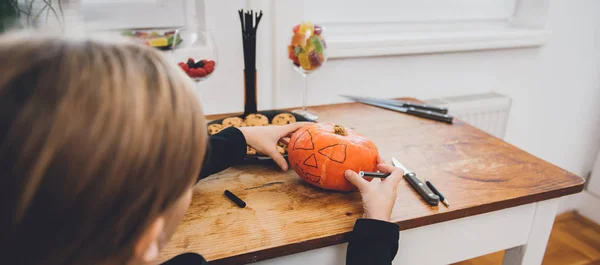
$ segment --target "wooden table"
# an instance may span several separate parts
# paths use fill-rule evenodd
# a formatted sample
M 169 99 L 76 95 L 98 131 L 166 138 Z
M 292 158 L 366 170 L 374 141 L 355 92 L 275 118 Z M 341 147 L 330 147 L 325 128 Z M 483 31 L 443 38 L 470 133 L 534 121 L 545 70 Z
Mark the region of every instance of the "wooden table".
M 427 205 L 405 181 L 401 182 L 392 218 L 400 227 L 400 248 L 394 264 L 412 265 L 447 264 L 508 248 L 504 264 L 540 264 L 557 208 L 557 198 L 582 191 L 584 180 L 463 122 L 457 121 L 452 125 L 436 122 L 356 103 L 312 107 L 320 117 L 320 122 L 332 122 L 352 128 L 373 140 L 386 160 L 395 157 L 422 178 L 427 177 L 441 190 L 451 203 L 451 207 Z M 184 220 L 161 256 L 163 260 L 184 252 L 200 253 L 213 264 L 239 264 L 257 262 L 262 265 L 283 264 L 344 264 L 347 238 L 356 219 L 363 215 L 359 193 L 330 192 L 314 188 L 302 182 L 293 171 L 283 173 L 274 165 L 245 165 L 232 168 L 203 180 L 194 189 L 193 201 Z M 242 210 L 222 196 L 224 189 L 229 189 L 247 202 L 248 206 Z

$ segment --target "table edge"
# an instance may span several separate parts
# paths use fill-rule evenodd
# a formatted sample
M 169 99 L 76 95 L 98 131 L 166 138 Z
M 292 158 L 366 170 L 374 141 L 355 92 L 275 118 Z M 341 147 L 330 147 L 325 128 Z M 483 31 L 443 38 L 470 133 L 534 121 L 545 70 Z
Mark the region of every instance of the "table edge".
M 475 206 L 454 211 L 450 211 L 403 221 L 394 222 L 399 225 L 400 231 L 416 228 L 424 226 L 458 219 L 524 205 L 561 197 L 581 192 L 584 188 L 584 182 L 582 178 L 581 183 L 571 186 L 556 190 L 552 190 L 544 192 L 492 203 L 488 204 Z M 252 252 L 208 261 L 212 264 L 224 265 L 235 264 L 246 264 L 279 257 L 315 249 L 326 247 L 339 244 L 347 243 L 350 235 L 351 231 L 342 233 L 308 240 L 291 244 L 264 249 Z M 573 174 L 568 174 L 579 178 L 581 178 Z

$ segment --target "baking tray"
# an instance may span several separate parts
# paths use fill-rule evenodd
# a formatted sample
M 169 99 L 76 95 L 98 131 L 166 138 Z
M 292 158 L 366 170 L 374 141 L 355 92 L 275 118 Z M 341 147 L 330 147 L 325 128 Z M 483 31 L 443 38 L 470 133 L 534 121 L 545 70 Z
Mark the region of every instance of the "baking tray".
M 269 120 L 270 123 L 274 117 L 279 114 L 284 113 L 290 113 L 295 117 L 297 122 L 316 122 L 301 115 L 294 113 L 290 111 L 278 110 L 267 110 L 265 111 L 259 111 L 255 113 L 265 115 Z M 258 155 L 247 155 L 245 159 L 247 161 L 267 161 L 272 160 L 271 157 L 257 154 Z M 234 115 L 221 119 L 213 120 L 207 123 L 207 126 L 214 124 L 221 124 L 224 119 L 231 117 L 239 117 L 243 119 L 247 116 L 245 115 Z M 283 156 L 287 159 L 287 151 Z

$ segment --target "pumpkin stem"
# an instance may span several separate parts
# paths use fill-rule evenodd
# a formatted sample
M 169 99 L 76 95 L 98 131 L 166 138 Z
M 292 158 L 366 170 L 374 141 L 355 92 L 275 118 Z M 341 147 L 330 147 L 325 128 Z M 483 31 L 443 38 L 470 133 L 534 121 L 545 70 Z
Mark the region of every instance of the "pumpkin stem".
M 343 126 L 339 125 L 335 124 L 337 125 L 334 125 L 334 133 L 338 135 L 347 136 L 348 134 Z

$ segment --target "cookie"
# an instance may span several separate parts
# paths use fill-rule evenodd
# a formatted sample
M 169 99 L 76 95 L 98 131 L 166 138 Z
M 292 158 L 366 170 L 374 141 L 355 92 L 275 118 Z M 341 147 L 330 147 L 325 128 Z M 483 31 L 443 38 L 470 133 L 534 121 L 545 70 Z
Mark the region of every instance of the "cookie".
M 284 149 L 288 147 L 289 141 L 292 140 L 288 137 L 284 138 L 283 138 L 278 141 L 277 145 L 284 148 Z
M 294 123 L 296 122 L 296 119 L 292 114 L 288 113 L 282 113 L 275 116 L 272 121 L 272 124 L 279 125 L 284 125 Z
M 208 126 L 208 133 L 209 135 L 213 135 L 219 133 L 223 128 L 224 127 L 220 124 L 212 124 Z
M 286 152 L 284 148 L 280 146 L 276 146 L 277 150 L 280 154 L 285 154 L 285 152 Z
M 259 114 L 249 114 L 244 121 L 244 123 L 248 126 L 265 126 L 269 124 L 269 120 L 268 119 L 265 115 Z
M 253 148 L 249 146 L 247 146 L 247 155 L 256 155 L 257 153 L 256 149 Z
M 238 117 L 227 117 L 229 118 L 225 118 L 222 122 L 222 124 L 224 128 L 231 127 L 237 127 L 235 128 L 243 127 L 244 125 L 244 121 L 242 118 Z

